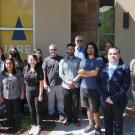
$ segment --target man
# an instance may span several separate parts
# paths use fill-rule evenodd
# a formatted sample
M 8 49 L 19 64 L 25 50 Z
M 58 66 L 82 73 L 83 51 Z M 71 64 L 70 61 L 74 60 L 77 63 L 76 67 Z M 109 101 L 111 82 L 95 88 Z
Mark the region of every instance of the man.
M 47 91 L 48 97 L 48 112 L 50 116 L 55 116 L 55 109 L 54 111 L 55 103 L 55 96 L 57 100 L 57 106 L 59 115 L 59 119 L 61 122 L 64 118 L 64 101 L 63 97 L 64 99 L 63 91 L 61 85 L 62 80 L 61 79 L 59 76 L 59 63 L 62 58 L 62 56 L 59 56 L 57 53 L 57 48 L 55 44 L 50 44 L 49 47 L 50 56 L 49 56 L 45 58 L 43 63 L 42 66 L 44 73 L 44 89 L 48 90 Z
M 66 57 L 60 61 L 59 68 L 59 76 L 61 77 L 62 81 L 62 86 L 64 89 L 64 107 L 66 118 L 66 120 L 64 124 L 67 126 L 68 125 L 72 122 L 78 127 L 80 127 L 80 123 L 78 119 L 79 100 L 79 83 L 77 82 L 78 74 L 78 70 L 80 62 L 80 59 L 74 56 L 74 50 L 75 52 L 74 44 L 70 43 L 71 44 L 68 44 L 66 49 L 67 53 L 67 57 Z
M 108 63 L 108 50 L 113 47 L 114 47 L 113 43 L 111 42 L 107 42 L 105 45 L 105 53 L 102 57 L 105 65 L 106 64 Z M 121 63 L 124 63 L 121 57 L 119 60 Z
M 83 43 L 84 41 L 83 37 L 80 35 L 79 35 L 75 37 L 75 53 L 74 54 L 75 56 L 80 58 L 81 60 L 85 58 L 84 54 L 85 50 L 83 47 Z
M 120 51 L 118 48 L 114 47 L 113 47 L 108 50 L 108 60 L 109 62 L 104 69 L 103 68 L 100 74 L 101 84 L 100 94 L 101 92 L 101 103 L 104 117 L 105 131 L 105 135 L 113 135 L 113 131 L 115 134 L 116 135 L 122 135 L 123 129 L 123 112 L 127 104 L 127 98 L 126 93 L 129 88 L 130 82 L 130 73 L 129 66 L 125 65 L 127 64 L 123 64 L 119 61 L 120 55 Z
M 87 110 L 87 115 L 89 120 L 89 124 L 88 125 L 84 130 L 85 133 L 88 133 L 94 130 L 95 130 L 96 133 L 101 134 L 100 119 L 99 106 L 100 108 L 100 97 L 98 92 L 99 90 L 99 84 L 97 80 L 97 76 L 99 71 L 102 66 L 103 63 L 101 58 L 98 58 L 98 50 L 96 45 L 92 42 L 91 42 L 87 44 L 86 49 L 86 53 L 85 55 L 86 59 L 80 62 L 80 68 L 78 72 L 80 77 L 81 77 L 80 93 L 81 101 L 81 106 L 86 108 Z

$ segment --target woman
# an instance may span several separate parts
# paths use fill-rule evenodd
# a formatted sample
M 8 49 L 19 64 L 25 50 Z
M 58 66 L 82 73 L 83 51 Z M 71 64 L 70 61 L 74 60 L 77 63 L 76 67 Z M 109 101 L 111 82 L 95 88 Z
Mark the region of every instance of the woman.
M 5 61 L 4 67 L 4 71 L 1 72 L 0 77 L 0 101 L 2 101 L 4 100 L 6 106 L 7 112 L 7 118 L 8 126 L 10 127 L 14 127 L 14 132 L 19 132 L 20 130 L 20 99 L 24 98 L 23 83 L 23 76 L 20 71 L 16 70 L 15 68 L 15 64 L 13 59 L 11 58 L 7 58 Z
M 23 71 L 24 65 L 24 64 L 17 49 L 18 48 L 14 47 L 10 49 L 9 53 L 9 57 L 13 59 L 15 63 L 15 68 L 21 70 L 19 71 Z
M 4 62 L 5 58 L 4 53 L 2 47 L 0 47 L 0 71 L 1 73 L 4 69 Z
M 43 90 L 43 73 L 42 69 L 37 66 L 37 56 L 34 54 L 32 54 L 28 56 L 28 60 L 26 61 L 28 61 L 27 65 L 24 69 L 24 79 L 26 86 L 26 97 L 28 104 L 29 108 L 32 121 L 32 126 L 29 132 L 29 134 L 38 135 L 41 129 L 41 111 L 39 107 L 40 107 L 40 102 L 44 99 L 42 98 Z
M 33 50 L 33 52 L 37 57 L 37 64 L 40 68 L 41 67 L 43 62 L 42 57 L 42 51 L 38 48 L 37 48 Z
M 16 47 L 12 47 L 11 49 L 10 47 L 9 53 L 9 57 L 13 59 L 15 63 L 15 69 L 17 70 L 21 70 L 19 71 L 23 72 L 24 64 L 20 56 L 19 52 Z M 26 103 L 26 99 L 24 98 L 25 99 L 21 100 L 21 115 L 24 115 L 24 104 Z

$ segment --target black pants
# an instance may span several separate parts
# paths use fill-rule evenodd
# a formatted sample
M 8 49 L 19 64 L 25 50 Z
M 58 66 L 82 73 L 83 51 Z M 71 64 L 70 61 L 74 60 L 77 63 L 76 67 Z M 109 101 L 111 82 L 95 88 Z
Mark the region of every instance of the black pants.
M 123 115 L 124 107 L 118 107 L 118 105 L 114 104 L 112 105 L 105 103 L 103 105 L 102 103 L 102 108 L 104 116 L 105 130 L 105 135 L 113 135 L 113 131 L 115 135 L 122 135 L 123 133 Z
M 41 107 L 41 102 L 38 101 L 38 93 L 35 89 L 35 91 L 32 91 L 26 90 L 26 97 L 28 104 L 30 112 L 31 119 L 32 121 L 32 125 L 41 125 L 41 108 L 40 105 Z
M 74 122 L 78 122 L 79 105 L 80 101 L 79 103 L 80 91 L 80 89 L 78 88 L 74 88 L 76 89 L 64 89 L 64 110 L 67 120 L 67 121 L 72 122 L 70 121 Z
M 5 99 L 5 103 L 7 111 L 7 121 L 9 125 L 9 126 L 13 126 L 14 128 L 19 129 L 21 125 L 20 122 L 20 98 L 16 98 L 18 99 Z

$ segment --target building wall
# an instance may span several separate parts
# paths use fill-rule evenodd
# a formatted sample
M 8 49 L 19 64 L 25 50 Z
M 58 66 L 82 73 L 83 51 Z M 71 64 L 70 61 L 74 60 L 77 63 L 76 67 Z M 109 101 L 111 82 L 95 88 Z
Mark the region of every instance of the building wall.
M 72 28 L 71 26 L 72 30 L 71 28 L 72 36 L 72 41 L 74 40 L 75 36 L 79 34 L 82 35 L 83 35 L 84 38 L 86 43 L 89 41 L 95 41 L 93 42 L 97 43 L 98 31 L 98 20 L 97 22 L 98 18 L 98 0 L 71 0 L 72 5 L 71 8 L 71 22 Z
M 129 64 L 129 63 L 133 57 L 134 59 L 135 57 L 135 9 L 134 11 L 135 0 L 116 0 L 115 11 L 115 45 L 121 49 L 122 57 L 123 58 L 125 63 Z M 125 29 L 123 27 L 123 12 L 129 12 L 129 28 Z
M 48 46 L 50 43 L 54 43 L 56 44 L 58 48 L 58 52 L 62 55 L 65 55 L 65 45 L 71 41 L 71 0 L 35 0 L 35 25 L 36 29 L 35 34 L 36 40 L 35 38 L 36 43 L 36 47 L 41 48 L 43 52 L 43 56 L 47 56 L 48 54 Z

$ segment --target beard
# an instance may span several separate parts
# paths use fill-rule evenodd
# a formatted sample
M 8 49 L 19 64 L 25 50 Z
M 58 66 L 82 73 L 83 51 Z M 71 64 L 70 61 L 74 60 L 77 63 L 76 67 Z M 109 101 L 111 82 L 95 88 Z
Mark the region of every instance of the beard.
M 74 56 L 74 52 L 72 53 L 67 52 L 67 55 L 70 56 Z

